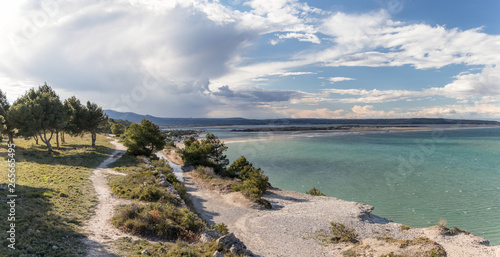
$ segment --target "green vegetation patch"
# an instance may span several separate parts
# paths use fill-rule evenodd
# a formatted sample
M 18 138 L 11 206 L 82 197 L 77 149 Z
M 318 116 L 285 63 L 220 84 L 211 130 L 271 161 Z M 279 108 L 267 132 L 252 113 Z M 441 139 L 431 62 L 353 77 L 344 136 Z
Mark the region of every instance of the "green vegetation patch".
M 135 174 L 131 174 L 126 176 L 113 176 L 110 180 L 110 185 L 113 193 L 118 196 L 124 198 L 137 200 L 141 201 L 152 202 L 171 203 L 176 205 L 180 204 L 176 196 L 165 187 L 163 187 L 157 184 L 158 172 L 148 170 L 143 172 Z
M 193 212 L 186 208 L 177 208 L 173 205 L 168 203 L 151 203 L 146 205 L 133 204 L 124 206 L 121 207 L 116 215 L 112 219 L 112 224 L 124 231 L 135 235 L 150 236 L 171 240 L 177 240 L 182 234 L 186 235 L 188 231 L 195 233 L 197 233 L 206 226 L 201 219 L 197 218 Z
M 223 251 L 222 247 L 214 241 L 203 243 L 189 243 L 181 241 L 178 241 L 174 243 L 170 242 L 165 242 L 151 243 L 145 240 L 133 240 L 129 238 L 125 238 L 117 241 L 115 243 L 120 251 L 122 256 L 144 256 L 143 252 L 147 252 L 146 256 L 161 257 L 177 257 L 181 256 L 192 257 L 212 257 L 214 252 L 218 250 Z M 229 253 L 225 253 L 224 256 L 229 257 L 237 256 Z
M 81 232 L 81 227 L 91 215 L 97 201 L 94 195 L 94 190 L 89 178 L 93 169 L 97 167 L 107 156 L 112 150 L 112 145 L 102 136 L 98 135 L 96 148 L 89 147 L 91 140 L 90 134 L 82 137 L 72 137 L 65 135 L 66 143 L 62 144 L 59 150 L 54 146 L 54 152 L 49 154 L 45 145 L 38 145 L 32 140 L 15 139 L 16 179 L 16 206 L 15 225 L 17 241 L 15 251 L 9 253 L 6 239 L 0 248 L 0 256 L 20 256 L 24 254 L 28 256 L 81 256 L 86 250 L 85 245 L 80 242 L 84 236 Z M 3 143 L 0 152 L 0 167 L 7 167 L 7 147 Z M 7 231 L 11 222 L 0 222 L 1 231 Z M 0 212 L 6 216 L 8 212 L 6 204 L 0 204 Z M 0 184 L 7 184 L 7 176 L 1 176 Z M 7 202 L 5 190 L 0 198 L 2 202 Z
M 400 228 L 402 231 L 409 230 L 412 228 L 410 226 L 402 225 L 401 224 Z
M 218 231 L 222 236 L 223 234 L 223 236 L 228 234 L 229 232 L 227 225 L 223 223 L 218 223 L 220 224 L 212 225 L 211 224 L 210 229 Z
M 335 222 L 331 222 L 331 230 L 332 236 L 330 240 L 333 242 L 347 242 L 354 243 L 358 242 L 357 237 L 359 236 L 355 233 L 355 229 L 343 224 Z
M 366 239 L 358 243 L 353 247 L 348 250 L 343 252 L 343 256 L 370 256 L 393 257 L 413 256 L 416 257 L 445 257 L 447 255 L 443 247 L 434 241 L 427 238 L 422 237 L 411 240 L 402 240 L 389 237 L 379 237 L 375 239 Z
M 320 190 L 315 188 L 314 186 L 313 188 L 306 192 L 306 193 L 311 195 L 314 196 L 326 196 L 325 194 L 320 191 Z
M 140 156 L 135 156 L 130 154 L 126 154 L 122 156 L 121 156 L 118 160 L 109 165 L 109 167 L 114 169 L 115 171 L 128 174 L 133 174 L 142 172 L 146 170 L 151 170 L 150 166 L 146 165 L 144 161 L 144 157 Z

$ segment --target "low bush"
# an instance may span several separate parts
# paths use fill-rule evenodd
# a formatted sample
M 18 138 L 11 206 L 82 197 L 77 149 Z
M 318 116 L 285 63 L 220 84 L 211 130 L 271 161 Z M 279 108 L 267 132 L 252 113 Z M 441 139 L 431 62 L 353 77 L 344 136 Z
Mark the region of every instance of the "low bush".
M 218 223 L 220 224 L 212 225 L 211 224 L 210 229 L 215 230 L 216 230 L 222 235 L 227 235 L 229 232 L 227 225 L 223 223 Z
M 151 161 L 151 165 L 153 165 L 156 169 L 157 171 L 161 172 L 166 175 L 166 174 L 171 173 L 173 173 L 173 168 L 166 162 L 162 159 L 157 159 L 159 160 L 153 160 Z
M 323 193 L 319 191 L 321 190 L 315 188 L 314 186 L 313 188 L 306 192 L 306 193 L 311 195 L 314 196 L 327 196 Z
M 400 229 L 403 231 L 411 229 L 411 227 L 410 226 L 402 225 L 401 224 Z
M 333 235 L 331 239 L 332 242 L 346 242 L 355 243 L 359 241 L 356 239 L 358 235 L 355 233 L 355 229 L 343 224 L 335 222 L 331 222 L 331 231 Z
M 116 215 L 112 219 L 112 224 L 124 231 L 135 235 L 148 236 L 152 236 L 165 239 L 174 240 L 178 239 L 182 235 L 189 235 L 193 233 L 197 233 L 205 226 L 202 220 L 198 219 L 191 211 L 185 208 L 176 208 L 174 205 L 166 203 L 153 203 L 145 205 L 132 204 L 121 207 Z M 191 231 L 192 233 L 186 232 Z
M 266 192 L 268 185 L 268 177 L 262 174 L 265 172 L 262 169 L 253 167 L 253 165 L 247 161 L 245 157 L 241 155 L 241 157 L 231 164 L 229 168 L 227 169 L 227 173 L 231 175 L 241 179 L 242 183 L 234 185 L 232 189 L 240 192 L 251 200 L 255 202 L 262 202 L 261 196 Z
M 254 168 L 247 172 L 247 178 L 243 180 L 242 184 L 240 184 L 233 186 L 233 190 L 242 192 L 244 195 L 253 201 L 257 202 L 262 196 L 266 192 L 268 184 L 268 177 L 264 175 L 262 170 Z
M 125 176 L 117 176 L 111 179 L 110 185 L 114 194 L 120 197 L 139 200 L 142 201 L 168 203 L 179 204 L 178 200 L 173 193 L 168 190 L 167 188 L 159 186 L 156 181 L 158 174 L 157 172 L 149 171 L 139 173 Z

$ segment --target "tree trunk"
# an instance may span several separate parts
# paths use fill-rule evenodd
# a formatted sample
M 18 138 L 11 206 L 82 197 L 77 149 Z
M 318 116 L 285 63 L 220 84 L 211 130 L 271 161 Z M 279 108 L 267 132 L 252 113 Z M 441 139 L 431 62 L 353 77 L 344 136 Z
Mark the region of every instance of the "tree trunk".
M 51 153 L 53 152 L 52 145 L 51 146 L 50 142 L 49 140 L 46 144 L 48 148 L 48 152 Z
M 14 144 L 13 137 L 13 133 L 9 133 L 8 136 L 8 143 L 10 144 Z
M 62 143 L 66 143 L 65 138 L 65 133 L 63 132 L 61 132 L 61 141 Z
M 60 131 L 56 130 L 56 137 L 57 149 L 59 150 L 60 149 L 59 138 L 59 132 Z
M 43 135 L 42 137 L 42 132 L 39 132 L 39 136 L 43 143 L 45 143 L 47 145 L 48 151 L 49 153 L 53 152 L 52 146 L 50 142 L 52 138 L 54 132 L 52 131 L 50 132 L 51 134 L 49 138 L 47 138 L 46 131 L 43 131 Z
M 92 147 L 95 147 L 96 137 L 96 133 L 95 132 L 91 132 L 92 143 Z
M 38 135 L 35 134 L 34 137 L 35 142 L 38 146 L 39 143 L 39 140 Z

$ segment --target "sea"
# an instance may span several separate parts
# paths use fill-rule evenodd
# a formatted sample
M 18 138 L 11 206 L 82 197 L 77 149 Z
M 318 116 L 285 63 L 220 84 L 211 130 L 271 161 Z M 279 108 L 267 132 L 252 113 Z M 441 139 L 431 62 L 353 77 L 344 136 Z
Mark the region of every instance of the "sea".
M 314 187 L 327 195 L 350 201 L 364 203 L 375 207 L 373 214 L 413 227 L 427 227 L 440 224 L 440 220 L 445 220 L 448 228 L 457 227 L 488 239 L 491 245 L 500 245 L 500 128 L 467 128 L 453 129 L 436 126 L 430 129 L 417 131 L 411 129 L 399 131 L 388 130 L 376 131 L 358 131 L 321 133 L 317 132 L 304 133 L 298 132 L 236 132 L 231 130 L 243 127 L 218 127 L 206 129 L 227 142 L 228 150 L 227 155 L 231 162 L 243 155 L 256 167 L 262 168 L 273 186 L 286 190 L 305 192 Z

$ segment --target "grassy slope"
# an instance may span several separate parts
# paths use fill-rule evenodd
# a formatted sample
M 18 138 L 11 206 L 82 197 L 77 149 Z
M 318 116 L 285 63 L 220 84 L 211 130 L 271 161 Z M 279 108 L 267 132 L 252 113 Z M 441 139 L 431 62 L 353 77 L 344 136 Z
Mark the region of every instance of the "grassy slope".
M 16 250 L 9 255 L 16 256 L 23 254 L 31 255 L 60 256 L 78 256 L 85 252 L 85 248 L 80 242 L 82 236 L 81 227 L 90 216 L 96 204 L 96 200 L 89 177 L 93 169 L 103 161 L 112 150 L 112 146 L 104 136 L 98 135 L 96 148 L 90 148 L 91 140 L 89 134 L 82 138 L 66 136 L 66 143 L 61 145 L 61 149 L 51 154 L 47 153 L 45 146 L 35 144 L 33 140 L 16 139 L 16 194 L 18 195 L 16 209 Z M 0 165 L 1 169 L 0 184 L 7 184 L 7 148 L 6 143 L 2 141 L 0 151 Z M 6 201 L 7 190 L 0 190 L 0 214 L 2 219 L 7 217 L 8 211 Z M 2 247 L 0 247 L 0 256 L 6 256 L 10 253 L 7 250 L 6 232 L 2 236 Z M 9 222 L 1 222 L 0 227 L 1 231 L 8 231 Z M 52 247 L 57 246 L 57 251 Z

